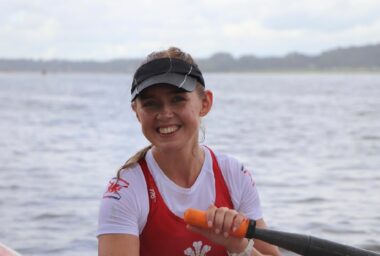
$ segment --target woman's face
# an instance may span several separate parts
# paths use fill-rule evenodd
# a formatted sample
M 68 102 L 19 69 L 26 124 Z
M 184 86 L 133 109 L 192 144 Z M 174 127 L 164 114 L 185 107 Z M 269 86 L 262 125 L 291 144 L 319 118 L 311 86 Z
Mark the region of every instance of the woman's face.
M 141 125 L 144 136 L 155 146 L 162 149 L 179 149 L 188 146 L 192 147 L 198 143 L 198 135 L 201 117 L 206 115 L 212 106 L 212 93 L 209 91 L 205 91 L 204 97 L 200 97 L 196 91 L 186 92 L 174 86 L 162 84 L 149 87 L 142 92 L 136 100 L 131 104 Z

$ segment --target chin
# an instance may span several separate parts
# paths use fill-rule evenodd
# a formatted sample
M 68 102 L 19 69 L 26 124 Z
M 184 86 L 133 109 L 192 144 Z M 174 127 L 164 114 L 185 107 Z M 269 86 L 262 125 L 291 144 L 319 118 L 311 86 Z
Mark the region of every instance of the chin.
M 156 144 L 155 147 L 160 150 L 165 151 L 177 151 L 181 149 L 182 147 L 183 149 L 183 145 L 180 145 L 176 143 L 158 143 L 160 144 Z
M 172 140 L 174 141 L 162 141 L 153 143 L 153 144 L 158 150 L 163 151 L 178 151 L 189 146 L 188 141 L 185 142 L 181 141 L 176 141 Z

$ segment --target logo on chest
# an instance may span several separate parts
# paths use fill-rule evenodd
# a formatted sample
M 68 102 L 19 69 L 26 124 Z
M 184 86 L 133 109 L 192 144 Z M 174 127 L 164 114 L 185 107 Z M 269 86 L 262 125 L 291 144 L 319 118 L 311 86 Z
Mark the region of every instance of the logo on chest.
M 194 241 L 193 244 L 193 246 L 188 248 L 185 250 L 184 251 L 184 255 L 191 256 L 206 256 L 209 251 L 211 250 L 211 246 L 205 244 L 204 246 L 202 243 L 202 241 Z

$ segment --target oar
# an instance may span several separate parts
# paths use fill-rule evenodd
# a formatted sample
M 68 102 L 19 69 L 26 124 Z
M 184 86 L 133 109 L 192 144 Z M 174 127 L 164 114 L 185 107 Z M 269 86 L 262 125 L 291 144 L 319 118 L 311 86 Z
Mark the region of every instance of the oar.
M 380 254 L 370 251 L 322 239 L 311 236 L 299 234 L 263 229 L 256 228 L 256 222 L 253 220 L 247 220 L 242 223 L 240 227 L 234 232 L 231 235 L 238 237 L 255 238 L 280 247 L 304 256 L 380 256 Z M 206 214 L 204 211 L 193 209 L 189 209 L 185 212 L 184 219 L 187 224 L 200 227 L 208 228 Z

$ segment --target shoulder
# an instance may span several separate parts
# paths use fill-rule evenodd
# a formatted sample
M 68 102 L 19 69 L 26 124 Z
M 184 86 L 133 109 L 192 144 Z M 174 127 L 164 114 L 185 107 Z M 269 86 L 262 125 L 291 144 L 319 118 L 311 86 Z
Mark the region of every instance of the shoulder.
M 138 163 L 136 163 L 132 165 L 132 166 L 125 169 L 122 169 L 120 172 L 120 178 L 125 179 L 131 179 L 144 180 L 144 176 L 140 166 Z
M 251 171 L 247 170 L 243 164 L 236 158 L 230 155 L 216 151 L 211 151 L 215 155 L 218 165 L 227 184 L 229 188 L 235 187 L 239 188 L 243 183 L 252 183 L 253 179 Z
M 130 168 L 123 170 L 118 177 L 114 177 L 108 182 L 106 191 L 104 193 L 100 204 L 99 217 L 98 235 L 107 234 L 130 234 L 138 236 L 145 225 L 149 209 L 149 201 L 145 179 L 139 166 L 137 165 Z
M 145 188 L 144 184 L 146 184 L 144 176 L 139 165 L 137 163 L 131 167 L 121 170 L 119 177 L 113 177 L 108 183 L 106 192 L 104 193 L 103 198 L 111 198 L 115 199 L 120 200 L 123 194 L 139 194 L 142 192 L 142 188 Z
M 240 173 L 244 172 L 244 166 L 238 159 L 233 156 L 217 151 L 213 151 L 216 158 L 219 166 L 224 176 L 228 176 L 232 174 L 235 175 L 238 173 Z
M 217 158 L 219 166 L 227 184 L 231 187 L 235 187 L 239 192 L 245 186 L 255 186 L 255 181 L 253 176 L 253 172 L 247 168 L 243 163 L 236 158 L 232 156 L 225 154 L 216 152 L 215 154 Z

